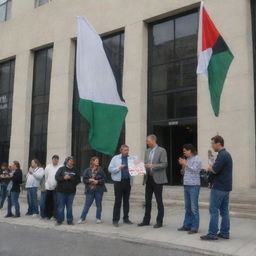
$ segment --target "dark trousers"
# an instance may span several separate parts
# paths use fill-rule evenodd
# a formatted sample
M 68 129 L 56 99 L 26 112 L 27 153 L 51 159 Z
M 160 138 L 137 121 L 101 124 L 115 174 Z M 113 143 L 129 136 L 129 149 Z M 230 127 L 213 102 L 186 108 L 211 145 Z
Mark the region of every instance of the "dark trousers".
M 51 219 L 49 218 L 55 217 L 56 219 L 57 208 L 56 191 L 54 190 L 46 190 L 46 194 L 45 209 L 45 217 Z
M 7 197 L 7 188 L 8 184 L 7 183 L 3 183 L 1 186 L 0 197 L 0 209 L 3 208 L 4 203 Z
M 118 222 L 120 219 L 120 215 L 122 200 L 123 202 L 123 220 L 128 220 L 129 218 L 129 200 L 131 188 L 130 181 L 130 179 L 126 179 L 128 180 L 123 180 L 119 182 L 115 182 L 114 185 L 115 200 L 113 214 L 113 222 Z
M 40 211 L 40 216 L 43 218 L 47 217 L 45 215 L 46 198 L 46 191 L 41 191 L 40 199 L 39 203 Z
M 146 184 L 145 193 L 145 204 L 146 202 L 145 209 L 145 215 L 143 221 L 143 223 L 148 224 L 150 223 L 152 206 L 152 198 L 154 192 L 154 194 L 156 199 L 158 211 L 157 219 L 156 220 L 157 224 L 162 225 L 163 221 L 164 213 L 164 207 L 162 197 L 163 185 L 161 184 L 156 184 L 152 176 L 148 176 Z

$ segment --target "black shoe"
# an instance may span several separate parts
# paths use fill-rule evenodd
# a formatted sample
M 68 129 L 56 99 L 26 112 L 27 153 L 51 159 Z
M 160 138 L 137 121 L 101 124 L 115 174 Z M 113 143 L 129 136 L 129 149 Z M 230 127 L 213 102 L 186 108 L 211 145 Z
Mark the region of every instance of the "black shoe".
M 207 235 L 202 236 L 201 237 L 200 236 L 201 240 L 207 241 L 218 240 L 218 238 L 216 237 L 211 237 Z
M 155 228 L 160 228 L 164 225 L 160 224 L 156 224 L 152 227 Z
M 67 225 L 69 225 L 73 226 L 75 224 L 72 222 L 68 222 Z
M 198 233 L 198 231 L 196 230 L 191 230 L 187 232 L 189 233 L 187 234 L 191 234 L 189 235 L 194 234 Z
M 119 227 L 119 223 L 117 222 L 113 222 L 113 226 L 115 227 Z
M 219 237 L 217 238 L 227 239 L 227 240 L 231 238 L 229 236 L 225 236 L 220 233 L 219 232 L 217 236 Z
M 7 214 L 6 216 L 5 214 L 5 218 L 13 217 L 15 215 L 11 214 Z
M 63 224 L 61 222 L 57 222 L 56 221 L 55 226 L 59 226 Z
M 148 226 L 151 224 L 142 222 L 136 225 L 139 227 Z
M 13 216 L 13 218 L 17 218 L 21 217 L 20 214 L 18 215 Z
M 34 215 L 32 213 L 28 213 L 28 212 L 24 215 L 29 216 Z
M 133 224 L 133 222 L 132 222 L 128 219 L 129 220 L 124 220 L 123 223 L 126 224 Z
M 190 228 L 182 227 L 177 229 L 179 231 L 190 231 L 191 229 Z

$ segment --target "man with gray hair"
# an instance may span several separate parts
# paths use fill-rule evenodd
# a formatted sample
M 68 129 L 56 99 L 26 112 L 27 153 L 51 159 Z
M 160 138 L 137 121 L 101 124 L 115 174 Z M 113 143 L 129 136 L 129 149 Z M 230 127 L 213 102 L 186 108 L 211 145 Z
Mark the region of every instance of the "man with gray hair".
M 145 160 L 146 174 L 144 177 L 144 184 L 146 184 L 145 193 L 145 203 L 146 201 L 145 209 L 145 213 L 143 221 L 138 225 L 139 227 L 144 226 L 150 225 L 151 214 L 152 204 L 152 197 L 154 192 L 157 203 L 158 213 L 156 221 L 154 228 L 161 228 L 163 224 L 164 211 L 164 207 L 162 198 L 163 184 L 168 182 L 166 174 L 166 169 L 168 165 L 167 154 L 165 149 L 157 145 L 157 137 L 153 134 L 148 136 L 146 141 L 148 148 L 145 154 Z

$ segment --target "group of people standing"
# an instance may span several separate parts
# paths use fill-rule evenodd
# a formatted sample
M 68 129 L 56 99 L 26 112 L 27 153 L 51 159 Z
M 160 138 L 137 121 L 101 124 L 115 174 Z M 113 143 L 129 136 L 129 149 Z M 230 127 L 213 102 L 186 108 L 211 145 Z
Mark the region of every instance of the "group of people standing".
M 56 220 L 56 225 L 60 225 L 64 222 L 66 209 L 66 219 L 68 225 L 73 225 L 73 202 L 76 192 L 76 187 L 81 181 L 80 173 L 74 166 L 74 157 L 67 157 L 63 165 L 59 165 L 59 156 L 55 154 L 52 158 L 52 163 L 43 168 L 37 159 L 32 159 L 30 167 L 26 176 L 26 184 L 28 208 L 26 215 L 36 216 L 40 214 L 41 218 Z M 229 153 L 224 149 L 224 139 L 220 136 L 216 136 L 211 139 L 211 145 L 214 151 L 218 153 L 217 157 L 206 170 L 209 174 L 210 202 L 210 223 L 207 235 L 201 236 L 201 240 L 215 240 L 219 238 L 228 239 L 230 227 L 229 212 L 229 194 L 232 189 L 232 159 Z M 163 191 L 163 185 L 167 183 L 166 169 L 168 165 L 166 150 L 157 144 L 157 136 L 149 135 L 146 140 L 148 148 L 145 153 L 145 166 L 146 172 L 144 176 L 145 194 L 145 212 L 144 217 L 138 226 L 150 226 L 153 193 L 156 200 L 158 213 L 153 228 L 161 228 L 163 224 L 164 214 Z M 197 154 L 195 147 L 187 143 L 183 148 L 183 155 L 178 159 L 183 177 L 184 189 L 185 211 L 184 223 L 177 231 L 186 231 L 190 234 L 198 233 L 200 220 L 199 213 L 200 173 L 202 169 L 202 162 Z M 120 154 L 113 157 L 109 165 L 108 169 L 114 184 L 114 192 L 115 198 L 112 222 L 115 227 L 119 227 L 122 202 L 123 204 L 123 224 L 133 224 L 129 217 L 129 201 L 133 178 L 129 172 L 129 162 L 137 159 L 137 157 L 129 155 L 129 149 L 128 145 L 121 145 Z M 85 188 L 85 202 L 78 224 L 86 223 L 86 218 L 90 208 L 95 200 L 96 206 L 96 223 L 101 223 L 102 203 L 103 195 L 107 190 L 105 184 L 106 178 L 105 173 L 100 166 L 99 157 L 93 157 L 90 161 L 90 165 L 84 172 L 82 178 Z M 6 197 L 8 197 L 8 209 L 6 217 L 20 217 L 19 194 L 22 181 L 22 173 L 19 162 L 14 161 L 9 169 L 7 164 L 2 164 L 0 173 L 1 185 L 1 193 L 0 208 L 2 208 Z M 220 214 L 222 218 L 220 230 L 218 224 Z M 41 192 L 40 201 L 37 197 L 39 188 Z M 15 207 L 15 214 L 12 213 L 12 207 Z

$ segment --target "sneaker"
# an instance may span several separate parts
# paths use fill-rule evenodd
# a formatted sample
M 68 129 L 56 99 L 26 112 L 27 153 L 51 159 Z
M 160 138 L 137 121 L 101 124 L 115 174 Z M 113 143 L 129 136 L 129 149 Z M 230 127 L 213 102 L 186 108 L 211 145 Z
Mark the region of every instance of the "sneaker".
M 85 220 L 79 219 L 77 223 L 78 224 L 85 224 L 87 222 Z
M 52 217 L 48 220 L 55 221 L 56 221 L 56 218 L 54 217 Z
M 190 235 L 198 233 L 198 231 L 196 230 L 194 230 L 190 229 L 192 230 L 188 231 L 189 236 Z
M 183 227 L 176 229 L 179 231 L 190 231 L 192 229 L 188 228 L 187 228 L 183 226 Z
M 32 217 L 38 217 L 38 214 L 33 214 Z
M 99 224 L 103 223 L 102 222 L 101 219 L 96 219 L 96 223 Z
M 216 237 L 211 237 L 207 235 L 202 236 L 201 237 L 200 236 L 201 240 L 207 241 L 218 240 L 218 238 Z
M 228 239 L 226 240 L 230 239 L 229 236 L 225 236 L 220 233 L 219 232 L 217 236 L 219 237 L 217 238 Z

